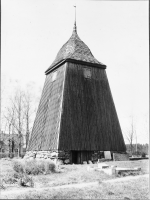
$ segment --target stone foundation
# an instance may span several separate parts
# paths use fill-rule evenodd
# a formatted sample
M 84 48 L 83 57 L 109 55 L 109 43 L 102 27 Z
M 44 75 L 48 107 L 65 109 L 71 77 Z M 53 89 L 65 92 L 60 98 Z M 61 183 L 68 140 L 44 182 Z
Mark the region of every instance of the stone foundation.
M 56 161 L 56 160 L 60 162 L 59 163 L 69 164 L 72 163 L 71 155 L 71 151 L 64 151 L 56 150 L 52 150 L 50 151 L 27 151 L 24 157 L 24 159 L 50 159 Z M 104 158 L 104 152 L 100 151 L 92 151 L 91 156 L 92 157 L 88 160 L 83 160 L 81 164 L 83 164 L 83 162 L 91 163 L 95 163 L 99 160 L 98 159 Z
M 24 159 L 49 159 L 54 160 L 58 159 L 56 160 L 61 160 L 62 162 L 67 164 L 70 163 L 70 151 L 64 151 L 52 150 L 54 151 L 50 150 L 52 151 L 27 151 L 24 157 Z
M 52 150 L 50 151 L 27 151 L 24 157 L 24 159 L 50 159 L 54 161 L 56 161 L 63 164 L 72 164 L 71 151 L 64 151 L 56 150 Z M 98 151 L 92 151 L 90 158 L 91 159 L 85 160 L 81 160 L 83 161 L 79 164 L 83 164 L 83 162 L 92 163 L 97 163 L 98 159 L 100 161 L 101 159 L 111 159 L 111 152 L 109 152 L 109 158 L 108 158 L 108 154 L 106 157 L 106 152 Z M 113 151 L 113 160 L 116 161 L 124 161 L 129 160 L 129 155 L 124 153 L 114 153 Z

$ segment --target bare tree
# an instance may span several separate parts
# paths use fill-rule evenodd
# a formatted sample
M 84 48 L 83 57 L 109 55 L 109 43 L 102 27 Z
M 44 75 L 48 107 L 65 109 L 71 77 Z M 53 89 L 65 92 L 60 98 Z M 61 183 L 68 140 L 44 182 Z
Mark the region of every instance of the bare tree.
M 25 126 L 25 131 L 26 145 L 26 149 L 29 141 L 30 136 L 30 132 L 31 133 L 34 120 L 37 110 L 38 105 L 39 103 L 42 90 L 42 88 L 38 88 L 38 91 L 34 93 L 31 91 L 35 91 L 35 87 L 34 83 L 28 83 L 26 87 L 26 91 L 24 93 L 24 110 Z
M 32 127 L 32 116 L 34 113 L 34 109 L 32 95 L 27 91 L 28 92 L 24 93 L 24 99 L 23 97 L 24 106 L 24 110 L 25 126 L 25 137 L 26 149 L 28 144 L 30 134 Z
M 26 85 L 25 89 L 21 90 L 19 85 L 16 85 L 14 89 L 11 93 L 11 97 L 7 97 L 7 101 L 3 101 L 3 106 L 2 104 L 3 110 L 3 114 L 4 118 L 3 123 L 3 130 L 5 129 L 4 133 L 8 133 L 10 137 L 9 136 L 10 142 L 9 147 L 13 153 L 14 145 L 16 145 L 17 145 L 18 149 L 18 155 L 21 156 L 21 151 L 23 144 L 23 140 L 25 141 L 26 147 L 27 147 L 33 123 L 37 109 L 39 101 L 39 97 L 41 90 L 41 88 L 39 92 L 38 90 L 40 89 L 35 87 L 34 83 L 31 82 Z M 14 143 L 13 139 L 13 135 L 15 135 L 15 144 Z M 16 133 L 18 137 L 18 139 L 16 139 Z
M 15 146 L 10 144 L 15 142 L 12 140 L 14 140 L 13 135 L 11 138 L 11 135 L 12 125 L 15 119 L 15 110 L 14 106 L 10 106 L 9 108 L 8 106 L 6 112 L 4 116 L 6 120 L 6 126 L 8 127 L 9 137 L 9 155 L 10 157 L 10 153 L 13 152 L 14 147 Z M 10 148 L 12 145 L 12 151 Z
M 128 140 L 130 147 L 131 157 L 133 153 L 133 142 L 136 138 L 136 144 L 137 142 L 137 137 L 135 127 L 135 125 L 133 121 L 133 117 L 132 116 L 131 126 L 130 130 L 126 133 L 126 139 Z M 137 152 L 137 148 L 136 146 L 136 150 Z
M 5 150 L 5 146 L 4 133 L 3 131 L 0 131 L 0 146 L 1 154 L 3 149 Z
M 13 125 L 13 129 L 18 135 L 18 154 L 19 158 L 21 155 L 22 143 L 23 137 L 24 123 L 23 106 L 23 92 L 20 90 L 16 90 L 14 97 L 10 99 L 11 104 L 10 105 L 10 110 L 12 107 L 14 111 L 13 116 L 11 123 L 12 127 Z

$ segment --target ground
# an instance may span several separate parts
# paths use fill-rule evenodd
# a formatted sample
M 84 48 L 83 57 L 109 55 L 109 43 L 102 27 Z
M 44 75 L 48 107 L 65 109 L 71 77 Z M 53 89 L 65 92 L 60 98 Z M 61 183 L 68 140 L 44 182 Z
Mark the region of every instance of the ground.
M 41 175 L 33 176 L 34 188 L 28 187 L 20 187 L 17 183 L 9 184 L 3 184 L 6 189 L 1 189 L 1 193 L 0 198 L 2 199 L 6 198 L 13 199 L 72 199 L 127 199 L 148 199 L 149 195 L 148 194 L 149 191 L 148 186 L 149 176 L 149 172 L 148 168 L 149 160 L 137 160 L 135 161 L 109 161 L 104 163 L 110 165 L 114 165 L 118 167 L 140 167 L 141 171 L 138 175 L 132 176 L 121 177 L 111 176 L 99 171 L 88 171 L 87 168 L 89 166 L 97 167 L 97 164 L 83 165 L 60 165 L 60 173 L 54 173 L 47 175 Z M 1 179 L 5 179 L 13 173 L 12 160 L 8 159 L 1 159 Z

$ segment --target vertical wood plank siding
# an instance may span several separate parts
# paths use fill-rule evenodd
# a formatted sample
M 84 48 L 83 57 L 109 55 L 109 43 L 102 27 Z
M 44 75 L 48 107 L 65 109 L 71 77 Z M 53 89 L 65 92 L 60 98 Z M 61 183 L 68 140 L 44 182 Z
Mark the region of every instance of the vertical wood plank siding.
M 86 66 L 79 64 L 68 63 L 66 71 L 66 76 L 64 92 L 62 113 L 61 120 L 59 140 L 59 150 L 86 150 L 119 151 L 126 151 L 126 149 L 122 133 L 113 100 L 110 89 L 105 70 L 103 69 Z M 84 78 L 84 68 L 90 68 L 92 74 L 90 78 Z
M 67 63 L 67 66 L 63 65 L 57 69 L 57 75 L 56 80 L 52 82 L 53 71 L 45 77 L 46 78 L 40 102 L 34 124 L 28 147 L 28 151 L 35 150 L 63 150 L 92 151 L 96 150 L 107 151 L 126 151 L 125 145 L 120 126 L 115 107 L 106 74 L 105 70 L 99 68 L 91 67 L 79 64 Z M 91 70 L 91 77 L 85 78 L 84 71 L 86 68 Z M 64 91 L 63 88 L 63 83 L 64 85 Z
M 57 149 L 58 135 L 59 135 L 58 130 L 60 119 L 61 106 L 60 104 L 62 103 L 61 99 L 63 94 L 62 93 L 62 89 L 64 78 L 65 65 L 62 65 L 57 71 L 57 76 L 55 81 L 52 81 L 53 72 L 47 75 L 46 78 L 41 98 L 36 116 L 31 136 L 28 147 L 28 151 L 35 150 L 50 150 Z

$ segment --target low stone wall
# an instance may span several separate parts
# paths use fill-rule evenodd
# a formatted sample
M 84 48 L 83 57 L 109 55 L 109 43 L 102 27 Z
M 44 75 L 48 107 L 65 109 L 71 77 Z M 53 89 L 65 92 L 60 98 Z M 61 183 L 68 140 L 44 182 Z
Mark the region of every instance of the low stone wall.
M 113 153 L 113 160 L 116 161 L 128 161 L 129 159 L 129 154 L 125 153 L 127 154 L 123 153 L 122 154 L 120 153 Z
M 24 159 L 49 159 L 54 160 L 58 159 L 56 160 L 62 160 L 60 161 L 67 164 L 70 163 L 70 152 L 68 151 L 64 151 L 52 150 L 54 151 L 50 150 L 52 151 L 27 151 L 24 157 Z
M 56 160 L 56 159 L 60 161 L 62 163 L 68 164 L 71 163 L 71 151 L 64 151 L 56 150 L 53 150 L 49 151 L 27 151 L 24 157 L 24 159 L 47 159 Z M 101 152 L 99 151 L 93 151 L 92 155 L 91 153 L 91 158 L 90 160 L 94 162 L 99 161 L 97 160 L 101 158 Z
M 27 151 L 24 157 L 24 159 L 48 159 L 60 161 L 60 163 L 68 164 L 71 163 L 71 151 L 64 151 L 56 150 L 53 150 L 49 151 Z M 91 155 L 91 159 L 89 159 L 92 163 L 96 163 L 99 159 L 106 159 L 103 152 L 99 151 L 93 151 Z M 129 160 L 129 155 L 124 153 L 113 153 L 113 160 L 116 161 L 124 161 Z M 110 160 L 110 157 L 109 158 Z

